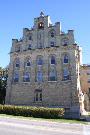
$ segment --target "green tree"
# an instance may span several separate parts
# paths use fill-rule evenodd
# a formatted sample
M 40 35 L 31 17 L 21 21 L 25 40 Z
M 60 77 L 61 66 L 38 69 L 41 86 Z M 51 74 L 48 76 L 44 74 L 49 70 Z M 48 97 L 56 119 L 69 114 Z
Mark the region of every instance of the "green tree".
M 6 69 L 8 68 L 4 69 L 0 67 L 0 104 L 5 104 L 5 100 L 6 92 L 7 81 L 8 75 L 8 69 Z

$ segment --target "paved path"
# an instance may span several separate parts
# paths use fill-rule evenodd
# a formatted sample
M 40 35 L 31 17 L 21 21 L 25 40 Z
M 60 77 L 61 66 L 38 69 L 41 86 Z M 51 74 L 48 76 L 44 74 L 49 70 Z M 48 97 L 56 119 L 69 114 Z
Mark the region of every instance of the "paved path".
M 34 120 L 28 120 L 17 118 L 0 117 L 0 135 L 90 135 L 90 125 L 74 124 L 65 123 L 51 122 L 46 121 Z

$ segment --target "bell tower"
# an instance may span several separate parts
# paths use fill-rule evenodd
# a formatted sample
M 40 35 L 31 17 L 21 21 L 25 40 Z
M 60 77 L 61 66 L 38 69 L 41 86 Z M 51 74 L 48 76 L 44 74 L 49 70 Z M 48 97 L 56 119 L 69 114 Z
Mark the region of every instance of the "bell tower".
M 52 24 L 50 18 L 50 16 L 45 16 L 43 12 L 41 10 L 40 16 L 36 18 L 34 18 L 34 29 L 38 29 L 38 30 L 42 29 L 46 29 L 47 28 Z

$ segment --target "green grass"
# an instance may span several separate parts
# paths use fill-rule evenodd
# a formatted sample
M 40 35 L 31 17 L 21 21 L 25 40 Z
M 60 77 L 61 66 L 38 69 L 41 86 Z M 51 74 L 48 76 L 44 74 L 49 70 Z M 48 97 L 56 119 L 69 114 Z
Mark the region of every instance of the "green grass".
M 28 117 L 18 116 L 8 115 L 4 114 L 0 114 L 0 117 L 15 118 L 18 119 L 28 120 L 41 121 L 45 121 L 54 122 L 63 123 L 67 123 L 74 124 L 72 123 L 76 124 L 74 123 L 79 124 L 86 124 L 87 125 L 89 123 L 82 121 L 78 120 L 64 119 L 52 119 L 38 118 Z

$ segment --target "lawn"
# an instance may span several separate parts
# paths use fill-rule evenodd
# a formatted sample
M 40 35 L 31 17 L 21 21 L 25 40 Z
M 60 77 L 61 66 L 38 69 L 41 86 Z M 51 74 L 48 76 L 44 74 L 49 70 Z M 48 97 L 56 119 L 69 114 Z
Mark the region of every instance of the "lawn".
M 52 119 L 38 118 L 28 117 L 18 116 L 8 115 L 4 114 L 0 114 L 0 117 L 11 118 L 21 119 L 25 120 L 23 119 L 28 120 L 30 120 L 43 121 L 56 122 L 63 123 L 67 123 L 74 124 L 72 123 L 81 124 L 86 124 L 87 126 L 88 123 L 84 121 L 77 120 L 65 119 Z

